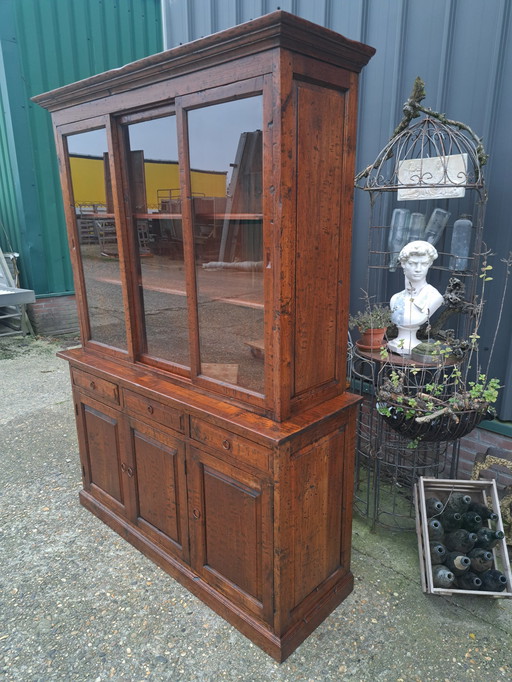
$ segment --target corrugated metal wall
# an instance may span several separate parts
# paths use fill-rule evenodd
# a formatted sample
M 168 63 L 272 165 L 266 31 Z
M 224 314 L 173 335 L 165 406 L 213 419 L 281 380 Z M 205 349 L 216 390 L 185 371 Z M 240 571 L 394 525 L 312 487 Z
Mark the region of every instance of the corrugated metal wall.
M 55 152 L 49 114 L 30 101 L 31 96 L 149 55 L 162 50 L 161 8 L 159 0 L 3 0 L 0 4 L 0 93 L 3 105 L 0 117 L 0 216 L 7 230 L 8 237 L 0 231 L 0 244 L 6 249 L 11 247 L 20 252 L 24 286 L 34 289 L 38 295 L 67 293 L 73 289 Z
M 512 3 L 507 0 L 316 0 L 187 0 L 164 0 L 165 45 L 170 47 L 228 27 L 279 8 L 328 27 L 348 37 L 374 46 L 378 51 L 363 72 L 361 81 L 357 168 L 361 169 L 373 161 L 390 136 L 401 117 L 401 106 L 409 95 L 415 76 L 420 75 L 426 83 L 427 97 L 424 104 L 470 126 L 483 138 L 490 160 L 485 170 L 489 193 L 485 231 L 485 241 L 504 258 L 512 248 L 512 211 L 509 205 L 512 150 L 510 115 L 512 108 Z M 512 296 L 508 295 L 491 373 L 500 376 L 506 385 L 501 405 L 500 418 L 512 421 Z M 352 298 L 355 306 L 366 277 L 364 266 L 367 260 L 368 197 L 356 191 L 353 257 Z M 489 297 L 483 329 L 481 347 L 485 350 L 491 342 L 498 311 L 498 294 L 504 277 L 495 263 L 494 292 Z

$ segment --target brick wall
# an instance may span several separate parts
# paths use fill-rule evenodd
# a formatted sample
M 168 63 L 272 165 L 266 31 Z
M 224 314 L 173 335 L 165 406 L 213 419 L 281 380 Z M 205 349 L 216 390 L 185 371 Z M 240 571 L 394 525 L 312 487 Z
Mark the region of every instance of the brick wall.
M 460 453 L 458 475 L 460 479 L 470 478 L 474 461 L 476 456 L 487 452 L 488 447 L 499 448 L 501 452 L 495 456 L 512 461 L 512 439 L 500 434 L 480 428 L 476 428 L 467 436 L 461 440 L 460 447 Z M 512 484 L 512 472 L 500 467 L 497 472 L 499 475 L 498 487 L 501 488 Z
M 31 323 L 35 333 L 39 335 L 48 336 L 77 333 L 79 329 L 78 318 L 75 296 L 59 296 L 57 297 L 39 298 L 36 302 L 27 306 L 27 312 Z

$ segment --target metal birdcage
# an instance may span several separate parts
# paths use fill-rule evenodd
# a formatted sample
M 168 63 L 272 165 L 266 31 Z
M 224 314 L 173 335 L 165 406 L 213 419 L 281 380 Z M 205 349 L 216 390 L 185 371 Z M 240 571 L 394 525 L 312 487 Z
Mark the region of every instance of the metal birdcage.
M 483 221 L 487 196 L 483 171 L 487 158 L 481 140 L 466 124 L 452 120 L 422 105 L 425 94 L 423 82 L 417 78 L 411 97 L 404 103 L 404 115 L 390 139 L 373 162 L 355 177 L 355 186 L 368 193 L 370 201 L 370 217 L 368 233 L 368 266 L 365 297 L 373 303 L 389 302 L 392 294 L 404 289 L 403 271 L 396 260 L 401 247 L 393 241 L 395 211 L 408 214 L 409 228 L 405 229 L 404 244 L 419 239 L 435 245 L 438 256 L 429 269 L 428 280 L 444 297 L 445 305 L 417 335 L 430 339 L 433 333 L 446 331 L 451 339 L 467 339 L 472 329 L 472 315 L 478 305 L 478 277 L 481 265 Z M 413 529 L 412 489 L 417 476 L 426 471 L 433 477 L 457 476 L 459 448 L 457 437 L 414 443 L 410 434 L 400 434 L 377 413 L 376 395 L 383 362 L 378 353 L 366 353 L 356 348 L 352 353 L 353 389 L 366 397 L 361 411 L 358 434 L 356 508 L 374 524 Z M 456 220 L 464 217 L 470 221 L 471 231 L 465 245 L 468 253 L 461 259 L 455 245 Z M 435 212 L 444 216 L 445 223 L 435 236 L 427 231 Z M 422 364 L 416 359 L 411 364 L 407 357 L 395 356 L 398 364 L 407 371 L 408 362 L 418 382 L 417 367 Z M 413 215 L 424 231 L 423 236 L 412 236 Z M 384 362 L 394 365 L 392 359 Z

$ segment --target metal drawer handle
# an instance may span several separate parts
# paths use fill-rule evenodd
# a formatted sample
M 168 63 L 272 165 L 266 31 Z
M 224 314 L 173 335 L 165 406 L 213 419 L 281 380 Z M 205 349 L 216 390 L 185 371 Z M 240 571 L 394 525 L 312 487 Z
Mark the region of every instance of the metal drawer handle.
M 222 445 L 225 450 L 230 450 L 231 448 L 231 442 L 227 439 L 226 439 L 222 441 Z
M 201 514 L 200 510 L 196 509 L 193 510 L 193 515 L 194 519 L 199 519 L 201 515 Z

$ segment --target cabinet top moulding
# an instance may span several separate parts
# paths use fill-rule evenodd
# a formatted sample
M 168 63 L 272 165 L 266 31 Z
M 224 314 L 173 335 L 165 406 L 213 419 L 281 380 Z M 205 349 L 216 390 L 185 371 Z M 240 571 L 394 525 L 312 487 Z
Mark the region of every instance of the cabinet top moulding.
M 107 97 L 133 89 L 167 80 L 171 70 L 173 75 L 185 75 L 195 71 L 238 59 L 247 54 L 252 55 L 278 47 L 292 50 L 358 73 L 364 67 L 375 52 L 374 48 L 346 38 L 335 32 L 283 11 L 279 10 L 248 22 L 131 63 L 119 68 L 105 72 L 33 97 L 33 101 L 51 112 L 88 101 Z

